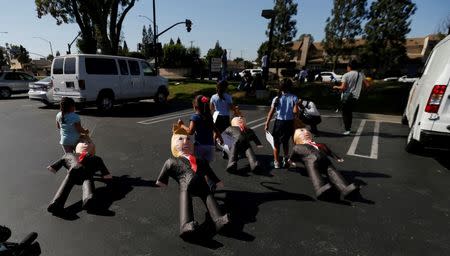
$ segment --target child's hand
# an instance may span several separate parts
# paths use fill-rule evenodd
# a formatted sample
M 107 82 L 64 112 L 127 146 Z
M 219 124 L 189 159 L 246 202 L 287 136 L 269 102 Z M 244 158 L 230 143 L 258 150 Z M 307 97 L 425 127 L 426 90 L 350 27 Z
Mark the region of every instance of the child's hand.
M 263 148 L 263 145 L 257 145 L 257 148 Z
M 85 129 L 84 133 L 87 134 L 91 133 L 90 132 L 89 129 Z
M 217 188 L 224 188 L 224 184 L 223 181 L 220 181 L 216 183 Z
M 339 158 L 338 157 L 337 162 L 341 162 L 339 163 L 344 162 L 344 159 L 343 158 Z
M 106 174 L 108 175 L 104 175 L 103 178 L 104 179 L 108 179 L 108 180 L 113 178 L 111 174 Z
M 184 124 L 184 122 L 180 119 L 179 118 L 177 123 L 179 127 L 180 126 Z
M 268 123 L 266 123 L 264 129 L 265 131 L 269 131 L 268 130 L 269 126 L 268 128 Z
M 158 182 L 157 180 L 155 184 L 160 187 L 165 187 L 168 185 L 159 181 Z

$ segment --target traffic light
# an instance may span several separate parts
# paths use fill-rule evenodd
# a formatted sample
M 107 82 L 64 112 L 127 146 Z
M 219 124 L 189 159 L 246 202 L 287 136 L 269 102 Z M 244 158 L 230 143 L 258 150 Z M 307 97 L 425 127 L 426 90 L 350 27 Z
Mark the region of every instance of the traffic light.
M 185 20 L 186 28 L 187 32 L 190 32 L 191 31 L 192 21 L 188 19 Z

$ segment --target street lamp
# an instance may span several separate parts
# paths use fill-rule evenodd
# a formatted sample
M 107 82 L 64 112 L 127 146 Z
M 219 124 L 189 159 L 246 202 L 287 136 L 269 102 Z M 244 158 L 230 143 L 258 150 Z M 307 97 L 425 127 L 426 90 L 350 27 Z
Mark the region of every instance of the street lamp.
M 54 56 L 53 54 L 52 45 L 50 41 L 41 37 L 34 37 L 32 38 L 37 38 L 42 40 L 48 42 L 50 46 L 51 55 Z
M 150 24 L 153 23 L 153 20 L 152 20 L 148 17 L 144 15 L 138 15 L 138 17 L 141 17 L 146 19 L 151 22 L 150 23 Z M 158 30 L 158 26 L 156 26 L 156 34 Z
M 261 16 L 267 19 L 271 19 L 270 24 L 269 38 L 267 56 L 267 70 L 263 76 L 266 81 L 268 80 L 268 72 L 270 65 L 270 58 L 272 50 L 272 42 L 274 26 L 274 20 L 276 15 L 276 11 L 271 9 L 264 9 L 266 10 L 262 10 Z

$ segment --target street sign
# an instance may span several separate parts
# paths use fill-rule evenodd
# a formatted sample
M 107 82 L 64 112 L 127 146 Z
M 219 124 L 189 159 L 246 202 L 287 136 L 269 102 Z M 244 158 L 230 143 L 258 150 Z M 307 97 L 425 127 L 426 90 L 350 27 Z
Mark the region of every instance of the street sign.
M 221 69 L 221 58 L 211 58 L 211 72 L 219 72 Z

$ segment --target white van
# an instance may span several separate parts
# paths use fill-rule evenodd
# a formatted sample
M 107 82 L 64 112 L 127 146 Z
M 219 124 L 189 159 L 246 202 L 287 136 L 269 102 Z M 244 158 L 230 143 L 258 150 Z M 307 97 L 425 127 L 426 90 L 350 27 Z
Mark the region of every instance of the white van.
M 402 119 L 403 123 L 408 124 L 411 129 L 407 138 L 406 151 L 410 152 L 414 152 L 426 147 L 450 149 L 450 89 L 447 88 L 449 84 L 450 76 L 450 34 L 436 45 L 430 55 L 427 61 L 421 78 L 414 83 L 410 91 L 408 102 Z
M 169 94 L 168 89 L 168 80 L 158 75 L 155 69 L 147 62 L 141 59 L 118 56 L 99 55 L 87 54 L 75 54 L 55 58 L 52 63 L 51 76 L 54 88 L 54 99 L 59 102 L 62 97 L 68 97 L 73 98 L 75 102 L 84 104 L 95 103 L 100 111 L 109 111 L 116 102 L 136 101 L 142 99 L 149 99 L 153 98 L 157 103 L 165 103 Z

